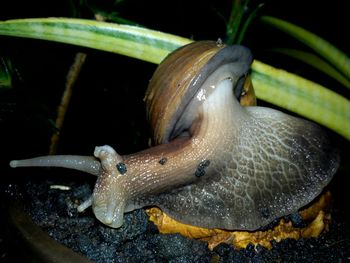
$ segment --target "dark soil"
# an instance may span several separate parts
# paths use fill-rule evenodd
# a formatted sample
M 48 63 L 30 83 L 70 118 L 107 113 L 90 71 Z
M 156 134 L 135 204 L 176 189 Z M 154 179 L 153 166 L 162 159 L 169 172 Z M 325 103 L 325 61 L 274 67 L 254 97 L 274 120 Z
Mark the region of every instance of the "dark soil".
M 103 225 L 95 218 L 90 209 L 81 214 L 77 213 L 76 208 L 77 204 L 86 199 L 91 193 L 92 185 L 82 182 L 76 182 L 47 180 L 43 182 L 32 180 L 22 186 L 10 185 L 4 192 L 13 195 L 20 196 L 23 201 L 28 200 L 25 210 L 32 216 L 34 222 L 42 227 L 54 239 L 95 262 L 350 262 L 350 222 L 349 217 L 346 213 L 346 201 L 342 195 L 346 191 L 339 191 L 340 195 L 336 193 L 332 216 L 332 223 L 329 232 L 323 234 L 317 238 L 294 240 L 290 239 L 277 243 L 273 242 L 273 249 L 269 250 L 259 246 L 255 247 L 251 245 L 246 249 L 237 250 L 223 243 L 212 251 L 208 250 L 206 243 L 188 239 L 177 234 L 166 235 L 160 234 L 155 226 L 150 222 L 144 210 L 140 209 L 126 215 L 124 225 L 119 229 L 112 229 Z M 21 260 L 23 255 L 17 253 L 18 247 L 9 246 L 6 251 L 2 251 L 3 262 L 11 262 L 15 260 Z M 72 189 L 67 191 L 49 188 L 53 184 L 59 184 L 68 186 Z M 11 243 L 5 244 L 13 244 L 13 240 L 6 235 L 3 241 L 10 239 Z M 335 185 L 329 186 L 334 193 Z

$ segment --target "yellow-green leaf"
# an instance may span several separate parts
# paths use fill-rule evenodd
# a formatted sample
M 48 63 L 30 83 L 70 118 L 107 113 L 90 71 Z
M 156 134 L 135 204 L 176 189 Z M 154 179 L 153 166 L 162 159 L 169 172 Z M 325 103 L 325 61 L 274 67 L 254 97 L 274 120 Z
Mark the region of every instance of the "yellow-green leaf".
M 2 35 L 41 39 L 65 43 L 107 51 L 124 55 L 154 63 L 159 63 L 168 53 L 181 46 L 191 42 L 191 40 L 177 36 L 139 27 L 102 22 L 92 20 L 63 18 L 38 18 L 34 19 L 23 19 L 0 22 L 0 34 Z
M 345 87 L 350 89 L 350 81 L 341 74 L 332 66 L 319 57 L 312 53 L 294 49 L 282 48 L 275 48 L 271 50 L 294 58 L 305 63 L 322 72 L 337 81 Z
M 332 129 L 350 140 L 350 101 L 338 94 L 318 84 L 283 70 L 275 68 L 258 61 L 254 61 L 252 68 L 253 69 L 252 76 L 253 85 L 257 96 L 259 98 L 306 117 Z
M 330 43 L 317 35 L 306 30 L 289 22 L 274 17 L 268 16 L 261 17 L 261 21 L 274 27 L 288 34 L 311 48 L 316 52 L 322 56 L 332 64 L 346 76 L 344 77 L 350 78 L 350 60 L 348 56 Z

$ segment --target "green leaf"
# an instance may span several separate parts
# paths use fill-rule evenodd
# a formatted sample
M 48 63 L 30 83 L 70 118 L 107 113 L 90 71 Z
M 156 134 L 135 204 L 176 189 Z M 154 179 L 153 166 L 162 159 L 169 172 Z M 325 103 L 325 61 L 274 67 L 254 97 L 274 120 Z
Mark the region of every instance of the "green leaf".
M 292 57 L 305 63 L 333 78 L 333 79 L 337 81 L 345 87 L 350 89 L 350 81 L 347 79 L 341 74 L 331 65 L 312 53 L 299 50 L 284 48 L 275 48 L 271 50 L 275 52 L 276 52 Z
M 311 48 L 316 52 L 322 56 L 337 68 L 341 72 L 348 78 L 350 78 L 350 60 L 348 56 L 328 42 L 320 37 L 300 27 L 293 24 L 277 18 L 269 16 L 262 16 L 261 21 L 278 29 L 288 34 Z
M 138 27 L 126 25 L 121 25 L 91 20 L 64 18 L 40 18 L 36 19 L 23 19 L 0 22 L 0 34 L 3 35 L 21 37 L 41 39 L 71 44 L 107 51 L 124 55 L 154 63 L 158 63 L 170 52 L 178 47 L 191 42 L 191 40 L 173 35 Z
M 12 87 L 12 80 L 13 70 L 11 61 L 8 59 L 0 57 L 0 89 L 4 89 L 3 88 L 7 89 Z
M 159 63 L 167 54 L 175 49 L 192 41 L 188 39 L 148 29 L 80 19 L 69 19 L 48 18 L 44 19 L 28 19 L 0 22 L 0 35 L 34 38 L 62 42 L 112 52 L 155 63 Z M 350 102 L 343 97 L 317 84 L 290 73 L 274 68 L 255 60 L 252 67 L 252 78 L 257 97 L 300 114 L 332 129 L 350 140 Z
M 264 4 L 259 4 L 248 16 L 244 22 L 243 26 L 242 27 L 240 30 L 236 43 L 237 44 L 241 44 L 246 33 L 253 20 L 256 18 L 258 11 L 262 8 Z
M 228 44 L 232 44 L 236 43 L 236 39 L 239 33 L 239 28 L 242 21 L 243 15 L 246 8 L 249 2 L 249 0 L 233 0 L 232 3 L 231 11 L 229 20 L 227 24 L 226 35 L 227 36 L 226 43 Z
M 301 115 L 332 129 L 346 138 L 350 141 L 350 101 L 338 94 L 318 84 L 283 70 L 277 69 L 255 60 L 251 68 L 253 69 L 252 76 L 253 85 L 257 96 L 259 98 Z

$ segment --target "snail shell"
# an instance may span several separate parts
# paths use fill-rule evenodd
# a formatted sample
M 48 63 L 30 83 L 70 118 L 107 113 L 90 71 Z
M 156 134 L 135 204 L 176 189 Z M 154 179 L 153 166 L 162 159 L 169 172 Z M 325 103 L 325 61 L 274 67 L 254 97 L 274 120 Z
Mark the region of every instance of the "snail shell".
M 147 150 L 121 157 L 109 146 L 96 147 L 94 154 L 96 158 L 75 156 L 41 157 L 29 160 L 15 161 L 11 162 L 11 166 L 57 166 L 82 170 L 98 176 L 93 196 L 79 207 L 82 211 L 91 204 L 96 217 L 102 222 L 112 227 L 121 227 L 124 213 L 147 205 L 157 205 L 175 219 L 181 222 L 202 227 L 247 230 L 254 230 L 267 224 L 279 217 L 292 213 L 312 201 L 330 181 L 338 167 L 339 157 L 336 151 L 332 148 L 325 132 L 317 125 L 272 109 L 261 107 L 242 107 L 238 101 L 252 61 L 252 55 L 247 48 L 240 46 L 227 46 L 211 41 L 201 41 L 192 43 L 177 50 L 168 56 L 158 67 L 151 80 L 145 96 L 148 118 L 154 132 L 154 141 L 157 145 Z
M 210 96 L 210 89 L 203 87 L 205 81 L 207 86 L 215 86 L 221 79 L 223 75 L 226 78 L 241 78 L 232 80 L 238 84 L 233 88 L 237 99 L 240 95 L 243 87 L 243 83 L 252 61 L 252 57 L 249 51 L 245 48 L 241 46 L 233 46 L 227 47 L 219 42 L 207 41 L 199 41 L 183 47 L 172 53 L 162 62 L 155 72 L 151 80 L 145 95 L 146 110 L 150 125 L 153 130 L 153 135 L 154 139 L 157 144 L 165 143 L 177 137 L 182 133 L 186 132 L 186 129 L 191 126 L 195 117 L 196 110 L 191 109 L 197 109 L 203 101 L 193 98 L 196 96 Z M 220 66 L 222 71 L 220 76 L 216 75 L 216 78 L 208 79 Z

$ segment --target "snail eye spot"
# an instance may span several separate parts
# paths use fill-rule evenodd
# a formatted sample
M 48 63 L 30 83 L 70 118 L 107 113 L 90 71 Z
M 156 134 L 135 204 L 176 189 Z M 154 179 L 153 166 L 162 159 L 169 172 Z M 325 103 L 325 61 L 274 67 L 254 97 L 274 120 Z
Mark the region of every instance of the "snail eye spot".
M 202 160 L 204 161 L 200 162 L 195 172 L 195 176 L 197 177 L 201 177 L 205 175 L 205 169 L 210 165 L 210 161 L 208 160 Z
M 167 162 L 167 158 L 166 157 L 162 157 L 159 161 L 159 164 L 163 165 Z
M 201 177 L 205 175 L 205 170 L 203 170 L 197 169 L 195 173 L 196 178 L 197 177 Z
M 116 167 L 120 174 L 125 174 L 127 172 L 127 168 L 125 164 L 121 162 L 117 164 Z

